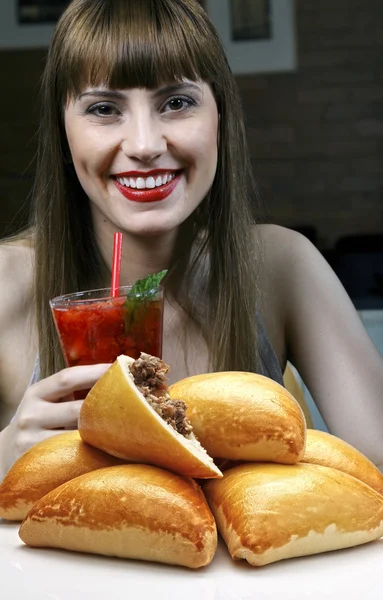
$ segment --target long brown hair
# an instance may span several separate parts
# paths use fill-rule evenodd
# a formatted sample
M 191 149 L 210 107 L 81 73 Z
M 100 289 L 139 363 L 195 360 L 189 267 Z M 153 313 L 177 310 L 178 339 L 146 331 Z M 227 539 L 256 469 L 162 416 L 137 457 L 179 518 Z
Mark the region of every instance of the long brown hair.
M 49 299 L 61 294 L 99 286 L 107 270 L 96 243 L 88 200 L 68 159 L 68 150 L 63 123 L 63 112 L 68 100 L 81 92 L 85 85 L 103 84 L 120 89 L 137 87 L 154 88 L 167 81 L 187 79 L 206 81 L 212 88 L 220 115 L 218 163 L 213 185 L 194 215 L 183 224 L 177 251 L 169 267 L 167 286 L 201 328 L 208 344 L 212 367 L 216 370 L 256 370 L 258 358 L 256 316 L 257 255 L 251 206 L 255 198 L 238 93 L 220 41 L 204 10 L 196 0 L 73 0 L 58 23 L 51 42 L 42 83 L 42 105 L 36 180 L 34 191 L 34 220 L 36 240 L 36 302 L 39 336 L 41 377 L 47 376 L 64 365 L 49 307 Z M 189 291 L 192 281 L 200 281 L 199 290 L 205 289 L 204 309 L 201 313 Z

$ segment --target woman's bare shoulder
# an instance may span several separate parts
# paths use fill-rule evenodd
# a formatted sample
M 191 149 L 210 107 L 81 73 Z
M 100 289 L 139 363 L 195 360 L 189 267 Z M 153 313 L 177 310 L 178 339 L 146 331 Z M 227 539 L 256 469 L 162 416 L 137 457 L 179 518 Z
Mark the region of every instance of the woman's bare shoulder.
M 265 260 L 273 264 L 277 264 L 277 261 L 282 261 L 283 264 L 295 251 L 300 249 L 302 243 L 308 242 L 307 238 L 298 232 L 283 226 L 272 224 L 263 224 L 258 226 L 258 232 L 265 254 Z
M 29 237 L 24 238 L 14 239 L 6 241 L 0 243 L 0 283 L 2 292 L 0 295 L 0 321 L 4 323 L 20 310 L 25 303 L 31 301 L 33 294 L 33 273 L 34 251 L 32 239 Z
M 303 242 L 301 234 L 282 226 L 270 224 L 257 226 L 257 231 L 261 256 L 260 265 L 260 284 L 263 295 L 267 298 L 278 296 L 278 292 L 285 281 L 286 274 L 291 270 L 291 266 L 294 261 L 294 256 L 298 255 L 300 251 L 300 246 Z
M 263 242 L 264 254 L 264 269 L 266 285 L 270 278 L 275 286 L 274 292 L 281 292 L 287 303 L 288 299 L 296 307 L 305 302 L 309 297 L 311 302 L 314 291 L 318 286 L 329 294 L 344 295 L 344 291 L 336 275 L 323 255 L 307 237 L 293 230 L 283 227 L 272 225 L 260 227 L 260 237 Z
M 34 253 L 34 245 L 32 236 L 28 235 L 27 237 L 13 238 L 0 241 L 0 275 L 7 271 L 11 272 L 15 270 L 15 275 L 21 275 L 21 271 L 25 277 L 27 268 L 30 272 L 33 265 Z
M 311 278 L 316 273 L 316 269 L 322 271 L 329 272 L 330 268 L 320 252 L 308 238 L 297 231 L 284 227 L 272 224 L 259 226 L 259 236 L 263 253 L 263 270 L 264 278 L 263 285 L 272 285 L 275 291 L 285 290 L 297 283 L 301 284 L 307 277 Z
M 297 294 L 306 295 L 307 284 L 318 270 L 323 270 L 325 262 L 320 253 L 310 241 L 303 235 L 288 228 L 272 224 L 257 226 L 259 245 L 262 257 L 260 261 L 259 284 L 262 313 L 270 336 L 281 361 L 286 360 L 288 341 L 286 335 L 288 320 L 292 313 L 295 319 L 297 304 L 296 300 Z

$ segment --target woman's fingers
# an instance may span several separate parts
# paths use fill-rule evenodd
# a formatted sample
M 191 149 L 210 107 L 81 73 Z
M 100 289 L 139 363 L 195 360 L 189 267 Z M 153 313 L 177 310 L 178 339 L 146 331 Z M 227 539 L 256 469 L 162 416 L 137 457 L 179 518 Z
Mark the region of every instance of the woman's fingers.
M 39 403 L 34 405 L 34 413 L 29 412 L 27 408 L 22 415 L 20 415 L 18 426 L 21 431 L 41 429 L 46 430 L 60 429 L 77 427 L 79 415 L 83 400 L 74 400 L 72 401 L 59 403 L 55 404 L 39 401 Z
M 68 429 L 77 428 L 79 415 L 83 400 L 73 400 L 73 392 L 90 389 L 107 370 L 111 364 L 98 364 L 94 365 L 71 367 L 54 374 L 36 383 L 28 388 L 10 424 L 6 429 L 7 442 L 3 445 L 5 450 L 0 457 L 0 472 L 6 472 L 16 459 L 32 446 L 41 441 Z
M 46 429 L 53 429 L 71 427 L 76 427 L 77 429 L 79 415 L 83 400 L 76 400 L 69 402 L 62 403 L 55 405 L 50 405 L 46 406 Z
M 107 370 L 112 365 L 108 364 L 98 364 L 94 365 L 70 367 L 62 370 L 34 384 L 28 389 L 26 394 L 42 399 L 47 402 L 56 402 L 63 399 L 77 390 L 90 389 L 96 382 Z

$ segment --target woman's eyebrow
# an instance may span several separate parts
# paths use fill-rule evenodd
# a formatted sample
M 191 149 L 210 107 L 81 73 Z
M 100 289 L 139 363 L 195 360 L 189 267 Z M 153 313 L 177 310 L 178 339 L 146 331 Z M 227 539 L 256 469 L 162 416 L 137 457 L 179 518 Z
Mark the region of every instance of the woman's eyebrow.
M 82 93 L 78 96 L 78 100 L 80 100 L 85 97 L 99 97 L 119 99 L 124 99 L 125 97 L 123 93 L 116 90 L 94 89 Z
M 180 82 L 168 85 L 155 90 L 154 96 L 160 96 L 173 93 L 185 91 L 191 89 L 200 92 L 202 91 L 200 86 L 198 84 L 188 81 L 186 82 Z

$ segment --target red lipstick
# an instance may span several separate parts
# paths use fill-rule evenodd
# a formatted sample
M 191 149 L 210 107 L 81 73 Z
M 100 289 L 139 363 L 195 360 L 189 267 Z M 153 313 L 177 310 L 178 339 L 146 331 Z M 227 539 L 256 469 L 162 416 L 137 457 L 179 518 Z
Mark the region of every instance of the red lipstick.
M 180 180 L 181 173 L 179 171 L 174 178 L 169 182 L 158 187 L 147 189 L 149 188 L 139 189 L 121 185 L 113 176 L 113 182 L 122 195 L 129 200 L 137 202 L 154 202 L 163 200 L 170 195 Z M 170 171 L 167 171 L 156 170 L 154 171 L 145 172 L 145 177 L 159 175 Z M 118 174 L 117 177 L 129 176 L 134 177 L 143 176 L 143 173 L 135 172 L 131 172 L 124 174 Z

